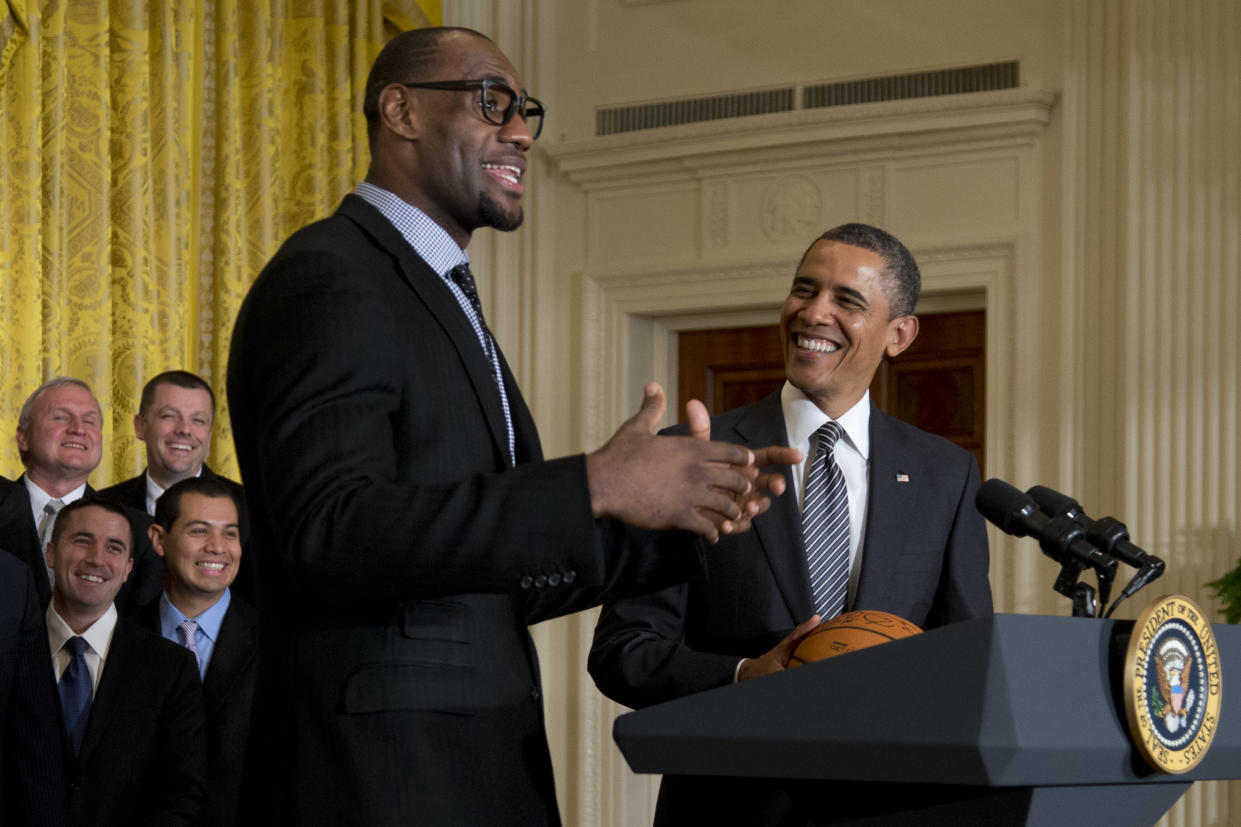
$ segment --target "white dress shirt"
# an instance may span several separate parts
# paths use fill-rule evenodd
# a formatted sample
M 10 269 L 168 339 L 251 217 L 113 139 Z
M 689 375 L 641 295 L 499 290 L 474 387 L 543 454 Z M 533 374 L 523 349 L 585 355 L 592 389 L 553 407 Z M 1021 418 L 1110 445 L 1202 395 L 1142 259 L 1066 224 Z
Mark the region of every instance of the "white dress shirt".
M 84 658 L 92 679 L 92 697 L 97 690 L 118 617 L 114 603 L 105 613 L 80 635 L 87 643 Z M 54 677 L 57 683 L 72 659 L 71 655 L 64 647 L 65 643 L 76 634 L 50 603 L 45 613 L 49 644 L 52 655 Z

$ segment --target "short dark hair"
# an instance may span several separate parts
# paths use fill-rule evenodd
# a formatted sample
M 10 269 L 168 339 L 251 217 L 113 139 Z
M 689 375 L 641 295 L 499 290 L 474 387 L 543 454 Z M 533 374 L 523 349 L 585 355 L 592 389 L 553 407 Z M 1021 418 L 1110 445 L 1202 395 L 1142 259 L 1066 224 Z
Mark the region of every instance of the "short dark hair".
M 161 385 L 172 385 L 186 389 L 194 389 L 206 391 L 210 399 L 212 416 L 214 417 L 215 407 L 215 395 L 209 384 L 202 378 L 186 370 L 177 369 L 163 372 L 150 379 L 144 386 L 141 395 L 139 409 L 139 415 L 145 418 L 153 402 L 156 389 Z
M 128 549 L 130 557 L 134 557 L 134 548 L 135 540 L 133 527 L 129 514 L 124 506 L 105 496 L 94 494 L 89 494 L 63 506 L 57 514 L 51 537 L 51 544 L 56 545 L 62 535 L 68 522 L 67 516 L 77 511 L 90 507 L 97 507 L 123 518 L 127 527 L 129 538 Z
M 363 102 L 363 113 L 367 122 L 368 140 L 373 144 L 379 125 L 379 95 L 385 88 L 394 83 L 419 82 L 441 80 L 463 80 L 459 78 L 434 78 L 429 75 L 435 66 L 440 44 L 446 35 L 455 32 L 464 33 L 490 41 L 485 35 L 472 29 L 461 27 L 429 27 L 402 32 L 388 41 L 374 61 L 367 79 Z
M 199 494 L 212 499 L 230 499 L 240 516 L 241 506 L 231 486 L 218 478 L 200 476 L 183 479 L 170 486 L 156 501 L 153 521 L 168 532 L 179 518 L 181 513 L 181 501 L 185 494 Z
M 921 279 L 918 265 L 909 251 L 897 238 L 883 230 L 863 223 L 847 223 L 828 230 L 813 242 L 806 250 L 798 266 L 798 270 L 812 247 L 822 241 L 834 241 L 874 252 L 885 261 L 884 292 L 889 304 L 889 319 L 913 314 L 920 294 Z

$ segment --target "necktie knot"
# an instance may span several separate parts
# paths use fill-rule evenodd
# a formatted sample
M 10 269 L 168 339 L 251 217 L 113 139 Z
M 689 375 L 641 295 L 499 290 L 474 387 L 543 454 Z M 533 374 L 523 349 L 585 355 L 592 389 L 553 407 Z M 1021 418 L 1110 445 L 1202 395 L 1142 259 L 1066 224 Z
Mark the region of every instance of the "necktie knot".
M 450 271 L 450 276 L 453 281 L 462 291 L 470 302 L 475 311 L 481 316 L 481 304 L 475 280 L 468 264 L 463 263 L 456 266 Z
M 843 435 L 843 429 L 836 421 L 828 421 L 817 430 L 815 434 L 816 440 L 816 457 L 820 457 L 825 453 L 833 450 L 836 443 Z
M 51 516 L 55 516 L 64 506 L 64 500 L 57 498 L 52 498 L 44 505 L 44 513 Z
M 75 658 L 83 656 L 87 647 L 86 641 L 81 636 L 73 636 L 67 640 L 63 647 Z

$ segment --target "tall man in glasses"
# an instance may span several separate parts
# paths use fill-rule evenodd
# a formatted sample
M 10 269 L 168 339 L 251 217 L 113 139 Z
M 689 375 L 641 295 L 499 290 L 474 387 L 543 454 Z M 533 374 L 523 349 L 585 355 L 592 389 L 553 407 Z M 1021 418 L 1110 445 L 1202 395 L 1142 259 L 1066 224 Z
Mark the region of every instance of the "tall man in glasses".
M 686 530 L 710 539 L 742 529 L 767 503 L 759 465 L 796 460 L 796 452 L 775 448 L 757 452 L 705 440 L 706 410 L 694 407 L 695 438 L 651 435 L 663 408 L 663 392 L 652 384 L 640 412 L 595 453 L 544 462 L 532 417 L 483 315 L 464 249 L 477 228 L 517 229 L 528 153 L 541 128 L 543 106 L 525 95 L 516 70 L 490 39 L 468 29 L 433 29 L 404 33 L 385 46 L 371 70 L 364 101 L 372 160 L 367 178 L 331 217 L 295 233 L 260 275 L 240 310 L 230 354 L 228 389 L 238 455 L 251 506 L 261 598 L 259 685 L 247 781 L 252 783 L 248 812 L 261 824 L 558 824 L 537 663 L 527 624 L 684 579 L 700 566 Z M 621 544 L 618 521 L 653 530 L 645 544 Z

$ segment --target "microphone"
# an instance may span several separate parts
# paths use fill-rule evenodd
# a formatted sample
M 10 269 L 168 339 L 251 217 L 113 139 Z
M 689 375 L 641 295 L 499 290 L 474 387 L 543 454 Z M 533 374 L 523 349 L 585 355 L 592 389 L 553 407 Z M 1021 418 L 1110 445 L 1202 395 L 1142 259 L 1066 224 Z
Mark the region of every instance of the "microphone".
M 1167 564 L 1161 559 L 1143 550 L 1130 542 L 1127 527 L 1116 519 L 1109 517 L 1093 520 L 1087 516 L 1079 503 L 1071 497 L 1044 486 L 1034 486 L 1026 492 L 1043 511 L 1050 515 L 1070 519 L 1085 529 L 1087 540 L 1105 553 L 1116 557 L 1139 570 L 1124 587 L 1114 603 L 1108 608 L 1104 616 L 1108 618 L 1120 603 L 1162 575 Z
M 1081 505 L 1073 498 L 1042 485 L 1029 488 L 1027 493 L 1047 515 L 1053 517 L 1064 516 L 1085 528 L 1087 540 L 1105 553 L 1114 556 L 1129 565 L 1138 568 L 1154 564 L 1158 559 L 1131 543 L 1126 525 L 1110 517 L 1093 520 L 1086 515 Z
M 1078 523 L 1064 515 L 1049 517 L 1041 511 L 1032 497 L 1004 481 L 994 478 L 981 484 L 976 497 L 976 506 L 983 516 L 1006 533 L 1019 537 L 1030 536 L 1037 540 L 1045 554 L 1063 565 L 1078 568 L 1089 566 L 1097 571 L 1101 580 L 1111 581 L 1117 567 L 1116 559 L 1098 550 L 1085 539 L 1085 529 Z

